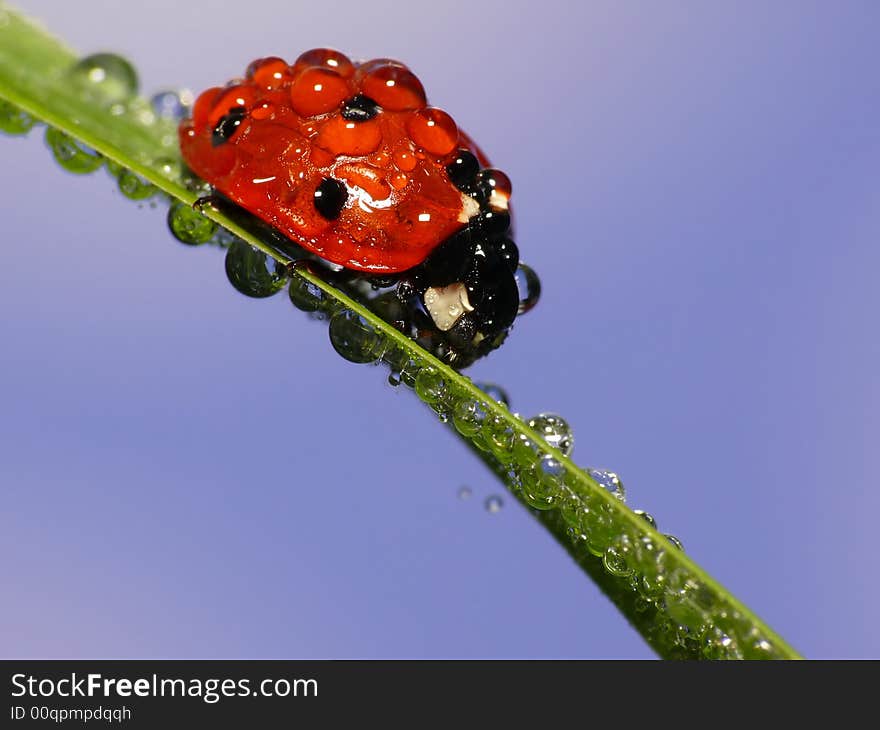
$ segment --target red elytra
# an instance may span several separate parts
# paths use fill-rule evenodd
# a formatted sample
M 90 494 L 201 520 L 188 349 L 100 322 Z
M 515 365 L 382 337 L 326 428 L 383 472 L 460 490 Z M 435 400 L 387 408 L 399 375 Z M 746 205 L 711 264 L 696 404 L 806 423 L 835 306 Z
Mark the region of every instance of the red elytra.
M 201 93 L 194 106 L 191 119 L 183 120 L 179 131 L 182 154 L 191 170 L 225 196 L 285 234 L 306 249 L 331 262 L 360 271 L 381 274 L 399 273 L 419 264 L 448 237 L 463 228 L 474 211 L 469 199 L 450 181 L 446 167 L 460 147 L 472 151 L 484 166 L 489 165 L 484 155 L 446 112 L 429 106 L 421 82 L 404 64 L 381 58 L 356 65 L 340 52 L 317 48 L 302 54 L 292 66 L 274 56 L 251 63 L 245 79 Z M 339 214 L 329 219 L 316 208 L 316 190 L 326 178 L 342 182 L 348 195 Z M 360 94 L 379 106 L 375 114 L 356 119 L 343 115 L 344 104 Z M 219 123 L 227 136 L 218 143 L 216 132 Z M 230 111 L 235 115 L 235 124 L 227 123 Z

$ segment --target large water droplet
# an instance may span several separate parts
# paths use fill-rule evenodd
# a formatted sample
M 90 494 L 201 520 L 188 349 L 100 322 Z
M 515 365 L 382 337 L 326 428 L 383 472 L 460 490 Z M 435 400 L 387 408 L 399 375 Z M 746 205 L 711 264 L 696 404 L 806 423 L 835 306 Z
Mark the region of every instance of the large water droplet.
M 343 309 L 332 316 L 329 326 L 329 336 L 334 349 L 345 359 L 351 362 L 364 364 L 374 362 L 382 356 L 384 347 L 384 339 L 367 320 L 352 310 Z
M 59 165 L 69 172 L 76 174 L 86 174 L 96 171 L 103 163 L 103 157 L 97 152 L 57 129 L 50 127 L 46 131 L 45 139 Z
M 568 423 L 559 415 L 551 413 L 542 413 L 528 420 L 528 426 L 535 431 L 552 447 L 557 449 L 566 456 L 571 454 L 574 444 L 574 435 Z
M 10 135 L 25 135 L 35 126 L 36 120 L 31 116 L 11 103 L 4 100 L 0 99 L 0 130 Z
M 484 503 L 486 511 L 490 513 L 498 513 L 503 507 L 503 501 L 501 497 L 496 495 L 492 495 L 487 497 Z
M 122 169 L 117 178 L 120 192 L 128 198 L 132 200 L 144 200 L 148 199 L 157 193 L 158 189 L 151 183 L 129 169 Z
M 516 280 L 520 298 L 520 302 L 518 310 L 519 314 L 523 314 L 531 310 L 538 303 L 541 292 L 541 285 L 539 277 L 533 269 L 524 263 L 520 263 L 516 272 Z
M 167 219 L 169 229 L 177 240 L 188 245 L 196 245 L 205 243 L 211 240 L 217 228 L 216 223 L 191 206 L 181 202 L 175 202 L 170 206 Z
M 624 486 L 618 475 L 612 471 L 601 469 L 588 469 L 587 472 L 598 484 L 622 502 L 625 502 L 625 491 Z
M 171 90 L 161 91 L 153 95 L 150 100 L 150 104 L 156 116 L 162 119 L 167 119 L 179 121 L 189 116 L 193 102 L 193 94 L 188 90 Z
M 238 239 L 232 243 L 227 251 L 225 262 L 226 273 L 231 284 L 240 292 L 250 297 L 263 298 L 277 293 L 284 285 L 286 278 L 286 271 L 283 265 L 267 254 L 242 240 Z
M 679 550 L 684 551 L 684 547 L 682 542 L 675 535 L 667 534 L 663 536 L 675 547 Z
M 119 55 L 108 53 L 98 53 L 83 58 L 75 64 L 71 70 L 71 77 L 79 88 L 93 98 L 109 103 L 120 102 L 136 94 L 138 87 L 137 73 L 131 63 Z

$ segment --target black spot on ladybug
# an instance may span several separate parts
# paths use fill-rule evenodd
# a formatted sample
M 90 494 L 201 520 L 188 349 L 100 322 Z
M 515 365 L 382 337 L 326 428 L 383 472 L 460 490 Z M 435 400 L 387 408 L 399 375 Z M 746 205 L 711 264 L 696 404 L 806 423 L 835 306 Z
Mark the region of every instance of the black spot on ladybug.
M 375 117 L 379 111 L 379 105 L 372 99 L 362 94 L 358 94 L 343 103 L 341 116 L 348 121 L 360 122 L 367 121 Z
M 327 220 L 334 220 L 339 217 L 348 197 L 345 185 L 338 180 L 331 178 L 324 178 L 315 190 L 314 197 L 314 204 L 317 212 Z
M 213 147 L 217 147 L 226 142 L 236 133 L 240 125 L 247 115 L 245 108 L 240 106 L 234 107 L 218 121 L 212 133 L 211 142 Z
M 447 165 L 446 169 L 451 182 L 460 190 L 465 191 L 469 190 L 473 185 L 480 168 L 479 162 L 475 156 L 469 151 L 464 149 L 459 149 L 453 161 Z

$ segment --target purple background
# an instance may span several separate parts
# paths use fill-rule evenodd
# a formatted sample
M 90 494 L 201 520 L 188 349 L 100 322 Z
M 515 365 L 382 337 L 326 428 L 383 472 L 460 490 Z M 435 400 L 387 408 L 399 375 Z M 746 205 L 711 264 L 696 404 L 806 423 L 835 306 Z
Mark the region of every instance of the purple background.
M 119 50 L 135 62 L 147 93 L 177 84 L 199 89 L 239 74 L 252 58 L 330 44 L 358 57 L 399 56 L 419 73 L 433 102 L 448 109 L 514 180 L 518 244 L 546 286 L 542 304 L 519 323 L 507 346 L 470 370 L 471 377 L 502 382 L 522 414 L 558 410 L 574 424 L 578 463 L 618 469 L 628 487 L 629 505 L 652 511 L 662 528 L 680 536 L 690 554 L 807 656 L 878 657 L 878 498 L 880 249 L 880 6 L 872 2 L 679 2 L 403 3 L 181 2 L 119 3 L 22 0 L 21 5 L 82 51 Z M 162 209 L 139 208 L 121 197 L 105 173 L 77 180 L 53 164 L 38 133 L 25 140 L 0 138 L 4 244 L 0 280 L 0 586 L 0 653 L 9 657 L 650 657 L 651 651 L 527 513 L 509 498 L 498 515 L 485 512 L 482 501 L 502 487 L 413 397 L 384 385 L 384 371 L 347 363 L 333 353 L 324 327 L 293 311 L 284 294 L 264 302 L 245 299 L 227 284 L 219 251 L 181 247 L 167 233 Z M 461 484 L 475 490 L 470 501 L 456 497 Z

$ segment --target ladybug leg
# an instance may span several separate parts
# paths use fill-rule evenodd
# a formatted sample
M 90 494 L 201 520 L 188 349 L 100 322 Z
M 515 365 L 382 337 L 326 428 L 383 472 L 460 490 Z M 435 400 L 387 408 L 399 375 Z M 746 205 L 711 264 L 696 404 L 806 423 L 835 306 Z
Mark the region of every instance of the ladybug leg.
M 192 205 L 193 209 L 199 212 L 203 212 L 205 208 L 213 208 L 221 211 L 229 201 L 217 192 L 213 192 L 207 195 L 199 197 Z

